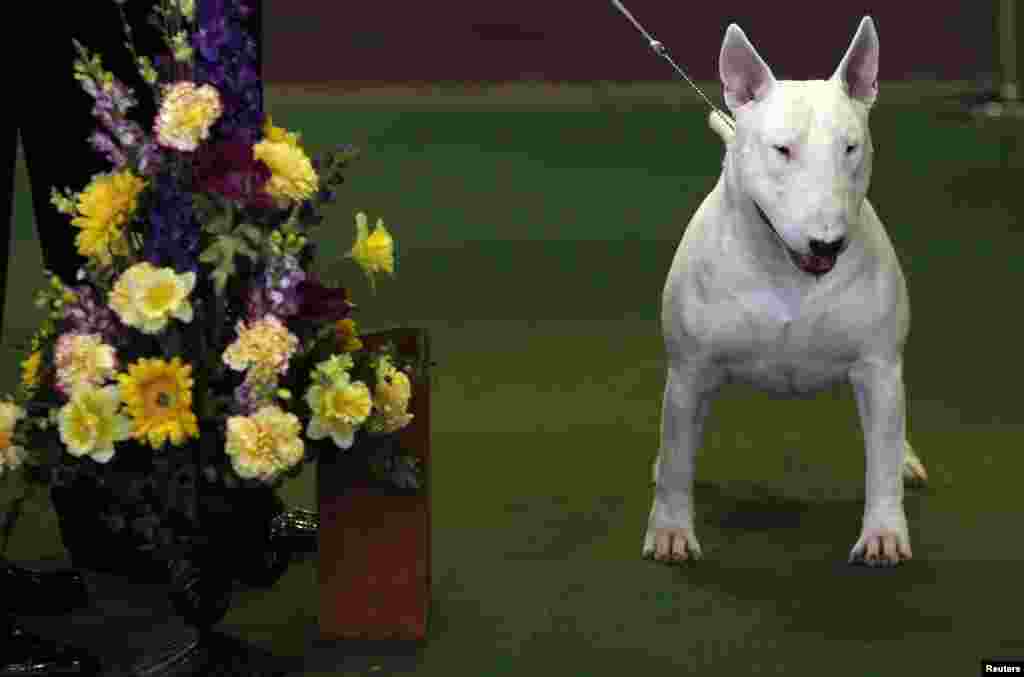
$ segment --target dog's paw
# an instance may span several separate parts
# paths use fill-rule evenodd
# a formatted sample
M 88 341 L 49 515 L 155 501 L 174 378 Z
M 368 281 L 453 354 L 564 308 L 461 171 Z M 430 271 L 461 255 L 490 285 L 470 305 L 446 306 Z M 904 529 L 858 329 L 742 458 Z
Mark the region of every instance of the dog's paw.
M 902 515 L 888 519 L 866 519 L 859 539 L 852 549 L 849 558 L 849 564 L 862 564 L 874 567 L 878 566 L 882 567 L 895 566 L 912 558 L 912 552 L 905 519 Z
M 692 528 L 655 527 L 649 526 L 646 533 L 642 553 L 643 558 L 671 564 L 699 560 L 702 556 L 701 547 Z
M 912 448 L 909 442 L 905 442 L 905 451 L 903 469 L 903 476 L 906 484 L 913 485 L 925 484 L 928 479 L 928 474 L 923 464 Z

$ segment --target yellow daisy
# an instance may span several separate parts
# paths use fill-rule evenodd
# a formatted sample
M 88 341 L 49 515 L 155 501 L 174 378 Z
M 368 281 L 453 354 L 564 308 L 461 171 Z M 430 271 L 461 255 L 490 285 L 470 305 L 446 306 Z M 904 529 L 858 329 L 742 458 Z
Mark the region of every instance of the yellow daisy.
M 304 444 L 300 437 L 301 423 L 295 415 L 285 412 L 278 407 L 272 405 L 262 407 L 252 416 L 236 416 L 228 418 L 225 451 L 231 458 L 233 467 L 240 477 L 247 479 L 257 478 L 267 482 L 300 462 L 304 456 Z
M 59 410 L 57 417 L 59 434 L 69 453 L 77 457 L 88 455 L 96 462 L 107 463 L 114 455 L 114 443 L 127 439 L 131 433 L 131 421 L 118 413 L 121 402 L 119 390 L 115 385 L 102 388 L 81 388 L 73 393 L 70 401 Z
M 266 192 L 285 205 L 310 199 L 318 189 L 319 179 L 308 157 L 302 149 L 289 143 L 265 140 L 253 146 L 254 158 L 263 161 L 273 174 L 265 187 Z
M 193 318 L 193 309 L 188 298 L 195 286 L 196 276 L 192 271 L 178 275 L 172 268 L 158 268 L 147 262 L 142 262 L 131 267 L 119 277 L 110 293 L 109 302 L 112 309 L 126 325 L 134 327 L 147 334 L 155 334 L 163 330 L 172 317 L 188 324 Z
M 390 275 L 394 275 L 394 241 L 386 228 L 382 219 L 378 219 L 376 227 L 372 234 L 369 231 L 366 213 L 359 212 L 356 216 L 357 238 L 353 248 L 345 257 L 354 259 L 369 277 L 371 286 L 375 291 L 375 273 L 386 272 Z
M 354 442 L 355 429 L 368 418 L 372 408 L 372 401 L 369 389 L 364 383 L 358 381 L 352 382 L 346 377 L 328 385 L 315 384 L 307 390 L 306 400 L 310 407 L 312 414 L 307 430 L 310 439 L 317 440 L 330 436 L 334 443 L 341 449 L 349 449 Z
M 145 181 L 127 170 L 120 172 L 96 176 L 79 196 L 76 207 L 77 215 L 71 221 L 73 225 L 81 229 L 75 240 L 79 254 L 97 261 L 104 265 L 111 265 L 113 255 L 122 256 L 128 254 L 128 243 L 121 228 L 133 217 L 138 205 L 138 198 L 145 186 Z
M 122 394 L 133 422 L 132 436 L 136 439 L 148 443 L 154 449 L 160 449 L 168 438 L 173 446 L 181 446 L 189 436 L 195 438 L 199 435 L 196 415 L 192 411 L 192 390 L 191 365 L 181 363 L 180 359 L 175 356 L 169 363 L 161 359 L 141 359 L 129 367 L 128 373 L 119 375 Z

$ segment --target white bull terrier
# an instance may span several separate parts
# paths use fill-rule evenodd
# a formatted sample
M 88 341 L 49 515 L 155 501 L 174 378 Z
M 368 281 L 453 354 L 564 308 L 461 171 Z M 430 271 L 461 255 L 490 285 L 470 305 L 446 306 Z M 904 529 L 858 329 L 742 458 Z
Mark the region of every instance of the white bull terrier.
M 903 478 L 927 480 L 925 469 L 906 440 L 902 353 L 909 329 L 910 313 L 906 282 L 886 231 L 866 197 L 873 162 L 867 115 L 877 95 L 879 44 L 873 21 L 866 16 L 831 80 L 779 82 L 737 25 L 728 26 L 718 62 L 726 101 L 736 120 L 735 132 L 721 123 L 721 113 L 712 113 L 711 124 L 727 144 L 722 176 L 689 222 L 676 253 L 664 288 L 662 318 L 668 366 L 662 413 L 660 450 L 654 465 L 654 498 L 643 547 L 643 556 L 670 562 L 700 558 L 701 550 L 694 528 L 692 496 L 695 457 L 712 397 L 724 382 L 745 382 L 780 396 L 803 397 L 844 379 L 852 385 L 866 443 L 866 500 L 861 532 L 848 560 L 872 565 L 893 565 L 913 557 L 903 503 Z

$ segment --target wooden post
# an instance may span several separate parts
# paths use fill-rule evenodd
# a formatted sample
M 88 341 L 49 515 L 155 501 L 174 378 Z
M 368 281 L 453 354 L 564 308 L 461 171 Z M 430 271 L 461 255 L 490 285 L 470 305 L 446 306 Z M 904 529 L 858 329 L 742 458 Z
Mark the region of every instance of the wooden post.
M 415 491 L 387 487 L 372 479 L 361 464 L 352 462 L 357 455 L 342 451 L 322 453 L 319 458 L 318 483 L 320 518 L 319 555 L 320 609 L 320 634 L 323 639 L 398 640 L 425 640 L 431 587 L 430 450 L 430 373 L 429 338 L 425 329 L 396 329 L 361 337 L 366 348 L 375 349 L 390 340 L 395 342 L 400 354 L 416 354 L 426 365 L 422 374 L 413 379 L 413 391 L 410 407 L 415 419 L 396 435 L 401 448 L 419 457 L 424 473 L 424 487 Z

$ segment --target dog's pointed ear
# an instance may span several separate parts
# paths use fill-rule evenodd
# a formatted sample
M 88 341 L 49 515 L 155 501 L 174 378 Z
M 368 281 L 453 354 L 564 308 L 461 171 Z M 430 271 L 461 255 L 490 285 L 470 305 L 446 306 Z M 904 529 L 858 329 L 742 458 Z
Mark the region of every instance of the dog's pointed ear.
M 751 101 L 763 99 L 775 84 L 775 79 L 770 69 L 757 52 L 738 25 L 730 24 L 726 31 L 720 53 L 719 62 L 720 77 L 724 88 L 724 98 L 729 109 L 733 111 Z
M 850 97 L 863 103 L 869 107 L 875 102 L 878 93 L 879 41 L 873 20 L 866 15 L 862 20 L 849 48 L 832 77 L 842 85 Z

